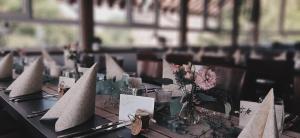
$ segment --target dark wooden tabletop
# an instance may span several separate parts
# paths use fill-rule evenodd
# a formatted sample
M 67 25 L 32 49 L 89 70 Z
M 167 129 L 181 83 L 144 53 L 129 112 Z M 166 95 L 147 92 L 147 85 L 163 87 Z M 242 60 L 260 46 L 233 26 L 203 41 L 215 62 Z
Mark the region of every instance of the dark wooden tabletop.
M 66 134 L 72 132 L 89 128 L 93 126 L 95 126 L 107 123 L 112 121 L 110 121 L 97 115 L 96 115 L 87 122 L 77 127 L 61 132 L 55 132 L 54 127 L 55 122 L 54 120 L 50 121 L 40 121 L 41 116 L 36 117 L 32 118 L 27 118 L 27 115 L 32 113 L 30 112 L 35 111 L 39 111 L 50 108 L 54 105 L 57 100 L 57 98 L 46 98 L 35 100 L 20 102 L 21 103 L 9 101 L 9 98 L 7 93 L 1 92 L 0 94 L 1 100 L 5 105 L 8 109 L 10 114 L 16 118 L 20 121 L 31 131 L 30 133 L 35 137 L 47 137 L 51 138 L 56 137 L 60 134 Z M 126 128 L 122 128 L 120 129 L 112 132 L 99 135 L 96 137 L 107 138 L 115 138 L 120 137 L 127 138 L 131 137 L 130 129 Z M 0 83 L 0 87 L 7 86 L 9 86 L 8 85 L 4 83 Z

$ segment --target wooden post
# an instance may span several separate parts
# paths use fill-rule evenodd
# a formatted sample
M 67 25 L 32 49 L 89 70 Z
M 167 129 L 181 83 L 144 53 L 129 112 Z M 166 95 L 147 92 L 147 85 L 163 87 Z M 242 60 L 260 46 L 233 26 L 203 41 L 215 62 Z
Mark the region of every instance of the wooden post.
M 80 45 L 83 51 L 85 52 L 89 52 L 93 49 L 91 49 L 93 41 L 94 35 L 94 27 L 93 10 L 93 0 L 80 0 L 80 28 L 81 38 Z
M 281 0 L 280 9 L 279 24 L 279 33 L 283 35 L 284 33 L 284 23 L 285 19 L 286 5 L 286 0 Z
M 239 20 L 240 10 L 241 4 L 241 0 L 234 0 L 233 14 L 232 19 L 232 47 L 238 47 L 238 43 L 239 29 Z
M 260 0 L 253 0 L 252 12 L 251 21 L 253 25 L 252 33 L 253 35 L 253 46 L 257 47 L 259 42 L 259 31 L 260 15 Z
M 203 26 L 204 30 L 207 29 L 209 29 L 208 23 L 209 11 L 209 4 L 210 0 L 204 0 L 203 3 L 204 1 L 203 7 L 204 5 L 203 19 Z
M 130 26 L 131 25 L 133 24 L 133 14 L 132 16 L 133 12 L 133 0 L 126 0 L 126 8 L 127 12 L 126 10 L 127 22 Z
M 179 44 L 181 48 L 186 49 L 187 47 L 187 34 L 188 30 L 187 25 L 188 7 L 189 0 L 180 0 L 180 21 L 179 32 L 180 30 L 179 35 Z
M 158 0 L 154 0 L 154 4 L 155 16 L 155 23 L 154 23 L 156 28 L 160 27 L 159 26 L 160 18 L 160 1 Z
M 27 0 L 23 1 L 23 10 L 25 11 L 23 11 L 29 19 L 32 19 L 33 15 L 31 14 L 33 13 L 32 10 L 32 0 Z
M 218 31 L 221 31 L 223 26 L 222 27 L 223 23 L 223 9 L 225 0 L 219 0 L 218 6 L 219 10 L 218 19 Z

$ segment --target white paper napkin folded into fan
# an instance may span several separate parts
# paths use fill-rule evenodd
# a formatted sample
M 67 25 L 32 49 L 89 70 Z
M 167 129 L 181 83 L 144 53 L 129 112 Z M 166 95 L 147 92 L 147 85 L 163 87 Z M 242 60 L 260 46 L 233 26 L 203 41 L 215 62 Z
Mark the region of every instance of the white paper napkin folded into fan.
M 49 54 L 44 48 L 42 51 L 42 54 L 44 58 L 44 62 L 45 66 L 49 69 L 50 76 L 55 77 L 59 77 L 61 72 L 61 68 Z
M 94 64 L 88 71 L 84 73 L 84 74 L 67 92 L 40 120 L 58 119 L 55 124 L 55 131 L 60 131 L 77 126 L 85 122 L 93 116 L 95 111 L 95 106 L 96 86 L 96 82 L 97 64 Z
M 162 85 L 162 89 L 166 90 L 167 91 L 172 91 L 172 96 L 181 96 L 181 92 L 178 85 L 175 84 L 176 82 L 175 75 L 174 75 L 172 70 L 171 68 L 171 64 L 169 63 L 164 59 L 163 62 L 163 78 L 167 78 L 172 79 L 174 84 L 165 85 Z
M 278 138 L 278 132 L 276 120 L 275 109 L 274 102 L 274 98 L 273 89 L 271 89 L 271 90 L 268 94 L 255 112 L 255 113 L 242 131 L 238 137 L 239 138 Z
M 21 75 L 7 88 L 7 90 L 11 90 L 9 97 L 14 97 L 19 96 L 41 92 L 43 77 L 43 71 L 44 67 L 43 63 L 43 59 L 44 58 L 40 57 L 37 59 L 27 67 Z
M 0 79 L 4 79 L 7 78 L 12 77 L 13 63 L 13 57 L 12 53 L 7 54 L 5 57 L 4 56 L 0 62 Z
M 115 77 L 116 77 L 116 80 L 121 80 L 123 76 L 124 72 L 125 73 L 124 71 L 116 62 L 110 55 L 106 54 L 105 54 L 106 70 L 106 77 L 107 79 L 111 79 Z

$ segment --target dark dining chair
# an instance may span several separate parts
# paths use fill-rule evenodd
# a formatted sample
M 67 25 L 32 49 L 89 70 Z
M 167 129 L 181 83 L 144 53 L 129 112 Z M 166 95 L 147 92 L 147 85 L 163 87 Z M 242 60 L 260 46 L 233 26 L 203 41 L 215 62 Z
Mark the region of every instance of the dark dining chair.
M 246 70 L 242 68 L 231 67 L 225 66 L 205 65 L 202 65 L 198 63 L 194 63 L 199 65 L 196 66 L 202 66 L 211 68 L 216 74 L 217 78 L 217 82 L 215 87 L 211 90 L 212 93 L 216 93 L 218 98 L 227 98 L 227 101 L 230 102 L 233 111 L 239 110 L 240 102 L 240 95 L 242 92 L 243 87 L 244 83 L 244 79 L 246 74 Z M 221 112 L 225 112 L 224 103 L 211 103 L 206 105 L 207 108 Z M 208 94 L 210 93 L 209 91 Z
M 147 83 L 157 84 L 155 80 L 160 79 L 162 76 L 162 59 L 161 59 L 156 55 L 150 52 L 151 53 L 147 52 L 147 53 L 144 52 L 142 53 L 137 54 L 137 76 L 142 78 L 143 80 L 143 82 L 149 82 Z
M 275 88 L 274 89 L 275 98 L 279 98 L 284 100 L 285 106 L 285 110 L 290 111 L 291 111 L 292 108 L 291 103 L 291 97 L 293 94 L 294 68 L 293 70 L 294 64 L 294 62 L 289 60 L 283 61 L 266 60 L 248 59 L 247 62 L 247 71 L 245 80 L 245 84 L 243 89 L 242 98 L 244 100 L 255 101 L 257 102 L 259 98 L 263 98 L 268 92 L 271 88 Z
M 166 55 L 166 59 L 169 63 L 178 64 L 176 65 L 188 64 L 188 63 L 193 61 L 193 55 L 189 54 L 185 54 L 181 53 L 183 54 L 177 53 L 179 54 L 172 54 L 174 53 Z
M 234 64 L 234 59 L 231 57 L 219 57 L 207 56 L 203 56 L 201 61 L 202 63 L 203 64 L 210 65 L 214 65 L 229 66 L 233 66 Z

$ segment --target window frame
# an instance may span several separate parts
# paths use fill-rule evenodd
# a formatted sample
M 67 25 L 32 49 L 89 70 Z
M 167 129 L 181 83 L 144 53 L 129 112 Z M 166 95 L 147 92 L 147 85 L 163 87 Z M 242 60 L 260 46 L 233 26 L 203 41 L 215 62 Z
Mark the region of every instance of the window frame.
M 22 0 L 21 10 L 20 14 L 19 12 L 0 12 L 0 18 L 5 20 L 16 19 L 22 20 L 23 19 L 31 19 L 32 17 L 32 0 Z

